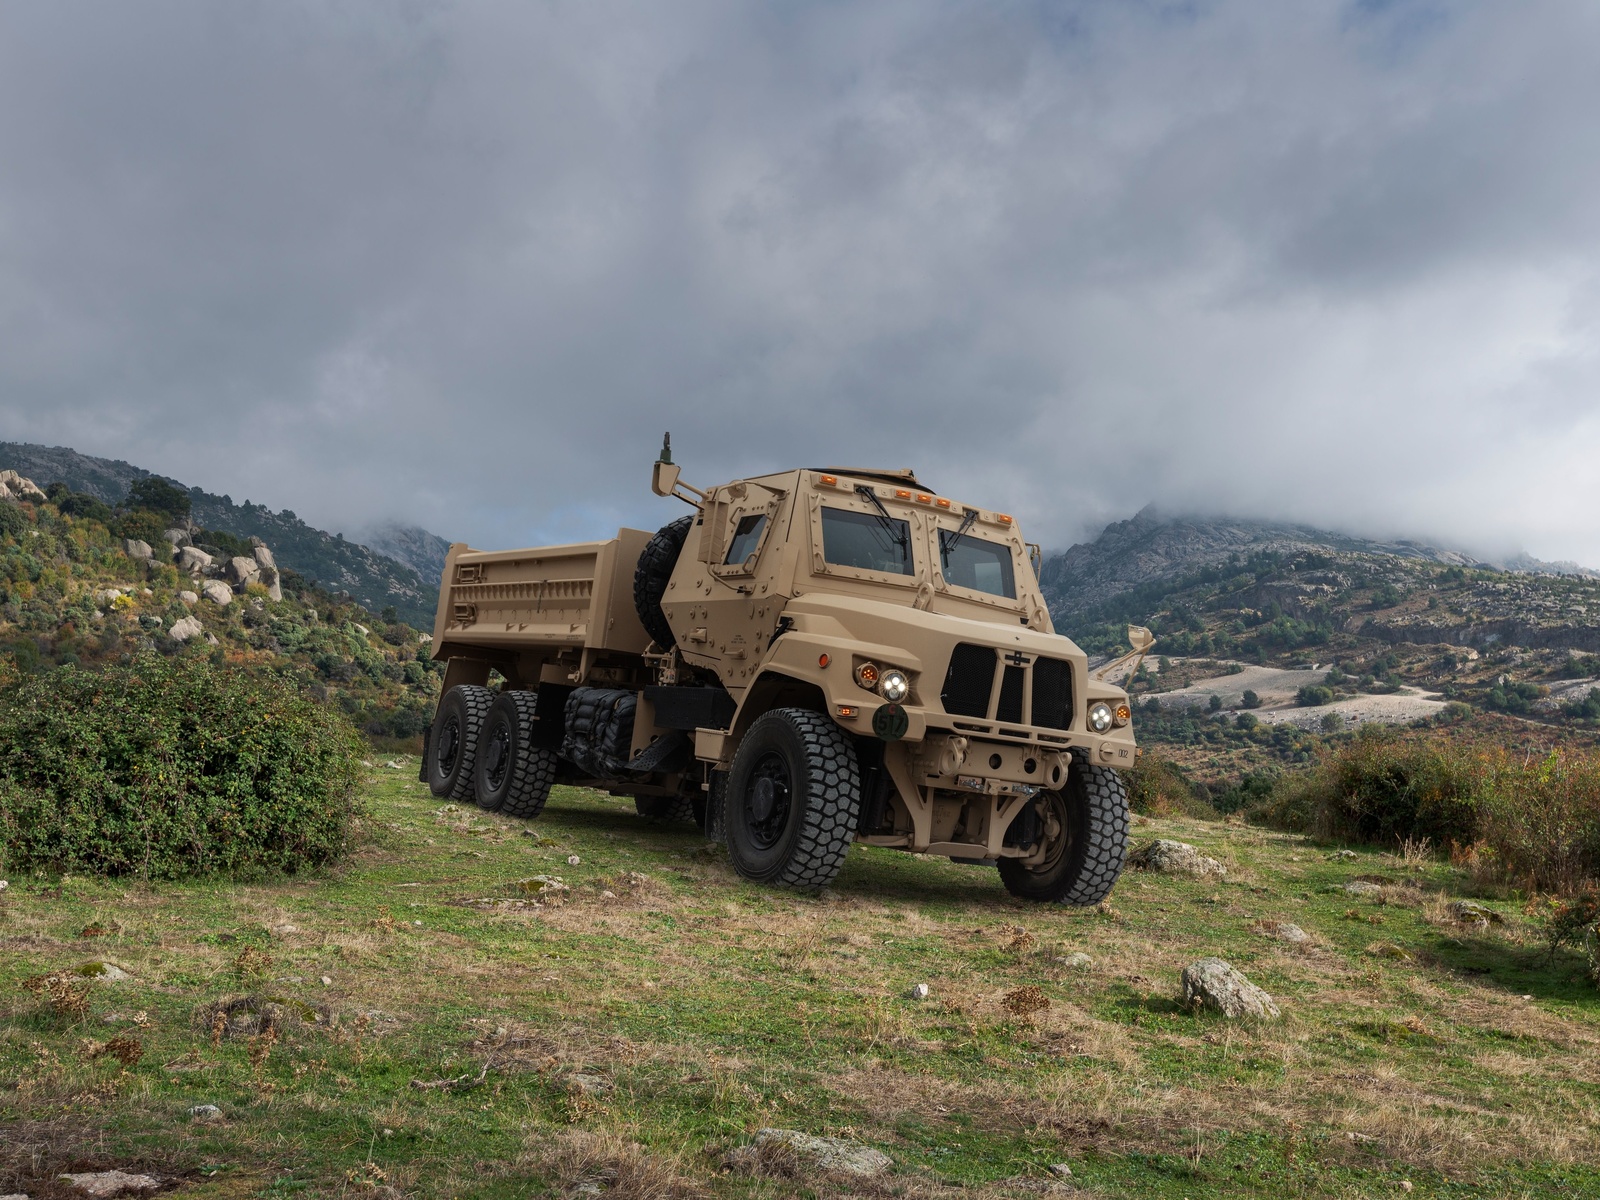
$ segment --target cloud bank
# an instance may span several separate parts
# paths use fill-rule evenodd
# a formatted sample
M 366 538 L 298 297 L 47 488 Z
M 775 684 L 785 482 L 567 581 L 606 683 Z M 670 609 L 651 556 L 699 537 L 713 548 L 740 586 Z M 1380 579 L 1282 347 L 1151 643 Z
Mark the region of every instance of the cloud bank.
M 394 516 L 485 547 L 603 536 L 620 521 L 650 528 L 678 514 L 647 491 L 648 465 L 668 427 L 687 479 L 703 483 L 798 464 L 913 465 L 935 488 L 1016 512 L 1030 537 L 1059 548 L 1144 505 L 1279 517 L 1381 535 L 1419 535 L 1600 565 L 1600 139 L 1597 7 L 1574 2 L 1255 2 L 749 5 L 688 1 L 671 5 L 151 0 L 135 7 L 43 0 L 0 10 L 0 433 L 115 456 L 342 530 Z

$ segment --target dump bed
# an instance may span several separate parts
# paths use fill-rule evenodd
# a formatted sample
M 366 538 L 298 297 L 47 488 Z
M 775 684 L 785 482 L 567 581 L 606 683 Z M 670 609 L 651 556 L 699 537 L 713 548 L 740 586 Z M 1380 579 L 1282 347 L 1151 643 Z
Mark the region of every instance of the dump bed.
M 603 541 L 492 552 L 477 551 L 464 544 L 452 544 L 446 560 L 434 633 L 435 657 L 445 656 L 447 646 L 488 648 L 505 651 L 577 648 L 632 653 L 645 651 L 650 640 L 635 611 L 632 594 L 635 565 L 651 535 L 642 531 L 622 528 L 617 537 Z

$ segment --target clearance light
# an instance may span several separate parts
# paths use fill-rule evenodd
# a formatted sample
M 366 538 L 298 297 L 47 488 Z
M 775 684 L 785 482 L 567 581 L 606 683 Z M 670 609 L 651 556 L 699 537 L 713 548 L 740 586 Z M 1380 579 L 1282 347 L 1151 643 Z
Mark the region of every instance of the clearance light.
M 951 508 L 951 501 L 946 498 L 938 498 L 935 502 L 937 507 L 945 509 Z
M 1114 717 L 1114 724 L 1119 727 L 1127 725 L 1131 719 L 1131 709 L 1128 703 L 1121 703 L 1116 706 Z
M 843 719 L 855 719 L 859 714 L 859 707 L 852 705 L 841 704 L 837 706 L 837 716 Z
M 918 503 L 928 504 L 932 503 L 933 497 L 928 494 L 918 493 L 915 498 Z
M 912 491 L 905 489 L 895 489 L 895 498 L 902 500 L 910 500 L 912 497 Z
M 837 476 L 824 474 L 819 477 L 820 483 L 830 486 L 835 486 L 839 483 Z
M 831 660 L 829 655 L 826 653 L 822 653 L 819 657 L 818 661 L 821 668 L 827 668 Z
M 875 663 L 865 662 L 856 667 L 855 675 L 857 682 L 864 688 L 870 691 L 875 689 L 880 677 L 880 672 Z
M 996 518 L 1001 525 L 1009 525 L 1013 523 L 1013 519 L 1010 515 L 1002 514 L 996 514 Z

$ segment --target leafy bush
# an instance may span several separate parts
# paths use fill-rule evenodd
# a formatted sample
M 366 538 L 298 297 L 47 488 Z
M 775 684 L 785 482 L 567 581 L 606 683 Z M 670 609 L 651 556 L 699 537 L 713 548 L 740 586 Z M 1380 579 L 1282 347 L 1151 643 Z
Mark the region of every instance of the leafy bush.
M 1310 707 L 1323 705 L 1331 703 L 1335 697 L 1332 690 L 1326 686 L 1306 685 L 1299 689 L 1296 696 L 1296 703 L 1300 706 Z
M 192 505 L 190 494 L 182 487 L 156 476 L 148 476 L 135 481 L 130 485 L 124 506 L 131 510 L 145 510 L 163 517 L 167 526 L 180 524 L 189 517 Z
M 1246 709 L 1253 709 L 1261 706 L 1261 700 L 1259 695 L 1252 690 L 1247 689 L 1242 692 L 1241 703 L 1242 707 Z
M 332 862 L 345 851 L 356 815 L 361 741 L 346 719 L 304 698 L 283 678 L 215 667 L 203 659 L 166 660 L 146 655 L 124 665 L 93 672 L 69 667 L 22 679 L 0 706 L 0 845 L 11 865 L 154 878 L 301 870 Z
M 1558 752 L 1531 761 L 1499 750 L 1477 756 L 1480 802 L 1480 837 L 1494 852 L 1498 868 L 1508 878 L 1537 890 L 1568 890 L 1600 876 L 1600 757 L 1592 753 Z
M 1125 773 L 1129 788 L 1130 807 L 1135 812 L 1160 816 L 1182 815 L 1214 818 L 1216 813 L 1205 798 L 1208 793 L 1202 788 L 1196 788 L 1175 765 L 1146 751 L 1135 766 Z
M 18 503 L 7 501 L 0 501 L 0 536 L 21 537 L 30 526 L 30 522 Z

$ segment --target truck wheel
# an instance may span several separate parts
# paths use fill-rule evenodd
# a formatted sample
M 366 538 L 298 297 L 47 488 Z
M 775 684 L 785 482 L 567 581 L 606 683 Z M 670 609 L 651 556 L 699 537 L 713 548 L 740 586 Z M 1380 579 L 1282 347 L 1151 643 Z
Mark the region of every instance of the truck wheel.
M 740 875 L 751 881 L 785 887 L 816 889 L 829 884 L 839 872 L 854 834 L 860 802 L 860 774 L 855 749 L 841 729 L 825 716 L 805 709 L 783 708 L 766 713 L 753 723 L 738 746 L 725 790 L 724 823 L 730 860 Z
M 692 513 L 662 527 L 650 540 L 640 555 L 634 575 L 634 601 L 640 621 L 655 643 L 664 650 L 671 647 L 675 640 L 661 606 L 671 576 L 694 519 Z
M 1008 891 L 1019 898 L 1081 906 L 1096 905 L 1110 893 L 1123 868 L 1127 850 L 1129 819 L 1126 787 L 1120 776 L 1109 767 L 1074 764 L 1065 788 L 1037 793 L 1033 802 L 1042 827 L 1045 849 L 1042 861 L 1029 865 L 1016 858 L 1000 858 L 997 869 Z
M 428 783 L 434 796 L 460 802 L 473 800 L 476 753 L 484 718 L 493 701 L 493 694 L 485 687 L 474 685 L 458 685 L 450 690 L 441 701 L 429 739 Z
M 475 793 L 478 806 L 489 811 L 498 811 L 509 817 L 533 818 L 542 811 L 554 782 L 558 759 L 553 749 L 532 744 L 531 737 L 537 702 L 537 694 L 526 691 L 505 691 L 495 700 L 484 719 L 475 769 Z
M 689 797 L 679 796 L 641 796 L 635 798 L 636 810 L 639 815 L 648 819 L 673 822 L 689 822 L 694 820 L 693 803 Z

